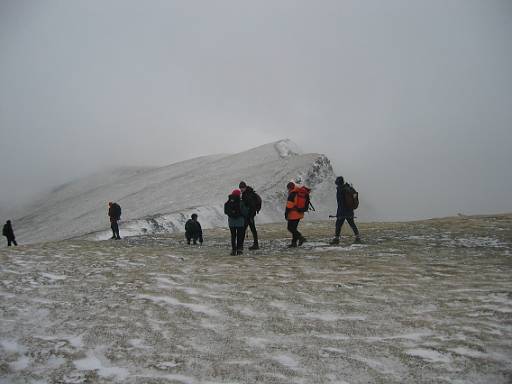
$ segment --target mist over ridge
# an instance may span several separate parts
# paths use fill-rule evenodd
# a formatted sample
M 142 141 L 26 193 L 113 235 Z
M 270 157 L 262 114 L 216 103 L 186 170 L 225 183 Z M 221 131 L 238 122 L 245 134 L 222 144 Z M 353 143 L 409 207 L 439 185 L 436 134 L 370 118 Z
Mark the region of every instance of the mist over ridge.
M 512 129 L 512 54 L 508 36 L 512 35 L 512 5 L 509 1 L 493 0 L 482 2 L 469 0 L 412 2 L 404 0 L 358 2 L 263 1 L 255 3 L 222 0 L 217 2 L 159 1 L 144 4 L 130 0 L 57 2 L 44 0 L 36 2 L 3 1 L 0 5 L 0 174 L 0 218 L 7 218 L 56 186 L 94 173 L 126 166 L 161 166 L 216 153 L 235 153 L 289 137 L 307 152 L 323 153 L 330 159 L 335 173 L 343 175 L 357 186 L 363 200 L 374 204 L 371 215 L 377 220 L 402 220 L 464 214 L 512 212 L 512 182 L 510 176 Z

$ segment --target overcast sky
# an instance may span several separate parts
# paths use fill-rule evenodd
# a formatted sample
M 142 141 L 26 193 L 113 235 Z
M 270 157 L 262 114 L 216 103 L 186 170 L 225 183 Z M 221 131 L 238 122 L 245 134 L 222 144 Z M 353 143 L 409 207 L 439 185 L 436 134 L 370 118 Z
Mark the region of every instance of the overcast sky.
M 43 1 L 0 0 L 0 207 L 13 206 L 44 189 L 106 167 L 122 165 L 163 165 L 206 154 L 236 152 L 287 137 L 296 142 L 304 151 L 325 153 L 331 160 L 336 172 L 351 180 L 378 213 L 376 219 L 404 219 L 450 215 L 457 213 L 512 212 L 512 1 L 479 0 L 277 1 L 169 1 Z

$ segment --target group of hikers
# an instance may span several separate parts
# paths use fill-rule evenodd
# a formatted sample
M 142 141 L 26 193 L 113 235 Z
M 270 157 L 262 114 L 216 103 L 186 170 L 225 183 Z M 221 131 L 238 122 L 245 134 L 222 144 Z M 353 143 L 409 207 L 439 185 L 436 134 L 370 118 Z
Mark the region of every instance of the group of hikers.
M 259 249 L 258 235 L 255 223 L 255 218 L 262 208 L 262 200 L 252 187 L 241 181 L 238 189 L 233 190 L 224 205 L 224 212 L 228 217 L 228 224 L 231 235 L 231 255 L 239 255 L 243 254 L 245 235 L 249 227 L 253 237 L 253 243 L 248 250 L 255 250 Z M 287 229 L 292 235 L 291 243 L 287 246 L 293 248 L 301 245 L 307 240 L 298 230 L 299 223 L 304 217 L 304 213 L 308 211 L 312 205 L 309 198 L 310 189 L 290 181 L 286 186 L 288 194 L 284 214 L 287 224 Z M 336 178 L 335 183 L 337 187 L 337 205 L 335 235 L 330 244 L 334 245 L 339 244 L 341 229 L 346 220 L 354 232 L 356 244 L 361 242 L 359 232 L 354 220 L 354 210 L 358 205 L 358 194 L 350 184 L 346 183 L 342 176 Z M 202 228 L 198 220 L 198 215 L 194 213 L 185 225 L 185 235 L 187 244 L 203 244 Z M 108 202 L 108 211 L 112 232 L 112 239 L 121 240 L 118 222 L 121 217 L 121 208 L 119 204 L 114 202 Z M 3 235 L 7 238 L 8 246 L 17 245 L 11 222 L 9 219 L 3 227 Z
M 224 212 L 228 217 L 228 223 L 231 234 L 231 255 L 243 255 L 244 241 L 247 228 L 249 226 L 253 236 L 253 244 L 248 250 L 259 250 L 258 236 L 255 224 L 255 217 L 261 209 L 262 202 L 260 196 L 242 180 L 238 189 L 233 190 L 224 206 Z M 293 248 L 301 245 L 307 240 L 298 230 L 298 226 L 305 213 L 312 207 L 309 197 L 310 189 L 290 181 L 286 186 L 288 194 L 284 215 L 287 222 L 287 229 L 292 235 L 291 243 L 287 246 Z M 354 220 L 354 210 L 358 205 L 358 192 L 340 176 L 335 181 L 337 188 L 337 206 L 335 235 L 330 244 L 334 245 L 339 244 L 342 225 L 346 219 L 354 233 L 356 244 L 361 242 L 359 232 Z M 197 222 L 197 214 L 195 217 L 194 221 Z M 186 236 L 194 236 L 190 234 Z
M 258 235 L 255 223 L 255 216 L 260 212 L 262 205 L 262 199 L 254 190 L 243 181 L 240 181 L 238 189 L 233 190 L 224 205 L 224 212 L 228 217 L 228 224 L 231 235 L 231 255 L 242 255 L 247 228 L 250 228 L 253 238 L 253 243 L 248 250 L 255 250 L 259 249 Z M 286 186 L 288 193 L 284 216 L 287 221 L 287 228 L 292 236 L 291 242 L 288 247 L 293 248 L 301 245 L 307 240 L 298 230 L 300 220 L 304 218 L 304 213 L 312 207 L 309 197 L 310 189 L 290 181 Z M 361 242 L 360 234 L 354 220 L 354 210 L 358 205 L 358 192 L 340 176 L 335 181 L 337 188 L 337 206 L 335 232 L 334 238 L 330 241 L 330 245 L 337 245 L 340 241 L 341 228 L 346 220 L 354 232 L 356 244 Z M 202 228 L 198 220 L 198 215 L 194 213 L 185 225 L 185 236 L 188 244 L 203 244 Z

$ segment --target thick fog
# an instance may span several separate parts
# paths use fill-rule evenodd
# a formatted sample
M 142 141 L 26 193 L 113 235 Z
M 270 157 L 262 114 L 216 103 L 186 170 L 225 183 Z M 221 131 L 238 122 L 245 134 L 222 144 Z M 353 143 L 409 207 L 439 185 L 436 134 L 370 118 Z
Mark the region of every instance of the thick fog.
M 508 0 L 398 1 L 286 1 L 155 1 L 31 1 L 1 0 L 0 11 L 0 213 L 7 212 L 56 185 L 98 170 L 127 165 L 163 165 L 206 154 L 236 152 L 288 137 L 307 152 L 326 153 L 337 172 L 353 183 L 380 220 L 423 218 L 456 214 L 512 212 L 512 48 L 512 2 Z

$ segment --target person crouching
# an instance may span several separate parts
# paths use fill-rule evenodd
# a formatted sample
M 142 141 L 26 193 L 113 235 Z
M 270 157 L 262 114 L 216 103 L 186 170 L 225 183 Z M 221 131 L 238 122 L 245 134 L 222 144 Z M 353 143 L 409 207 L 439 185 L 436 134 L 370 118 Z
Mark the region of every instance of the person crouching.
M 188 245 L 192 239 L 193 245 L 196 245 L 198 240 L 201 246 L 203 242 L 202 229 L 200 223 L 197 221 L 198 215 L 194 213 L 191 215 L 191 219 L 188 220 L 185 225 L 185 234 Z

